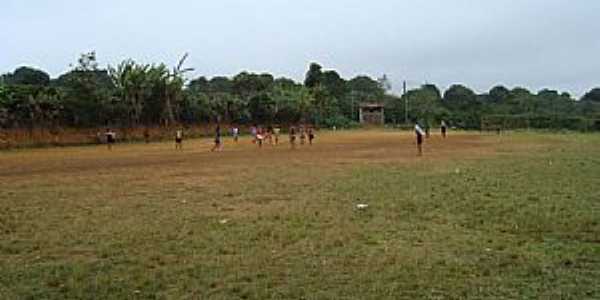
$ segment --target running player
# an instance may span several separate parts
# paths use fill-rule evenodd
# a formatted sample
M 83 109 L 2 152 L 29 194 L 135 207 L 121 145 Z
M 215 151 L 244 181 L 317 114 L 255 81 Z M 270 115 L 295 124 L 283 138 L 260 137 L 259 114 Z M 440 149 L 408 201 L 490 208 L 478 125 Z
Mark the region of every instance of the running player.
M 221 132 L 220 125 L 217 125 L 216 129 L 215 130 L 215 135 L 214 146 L 211 150 L 211 152 L 217 151 L 221 151 L 222 149 Z

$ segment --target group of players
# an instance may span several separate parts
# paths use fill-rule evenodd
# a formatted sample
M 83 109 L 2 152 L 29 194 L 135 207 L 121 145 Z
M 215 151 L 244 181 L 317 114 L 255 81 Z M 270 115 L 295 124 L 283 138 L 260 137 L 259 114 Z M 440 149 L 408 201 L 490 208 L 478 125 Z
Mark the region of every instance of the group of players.
M 270 126 L 264 127 L 255 125 L 250 128 L 250 134 L 252 138 L 252 143 L 257 144 L 260 149 L 265 142 L 271 145 L 278 145 L 280 140 L 281 128 L 277 126 Z M 297 140 L 299 139 L 300 146 L 306 144 L 307 139 L 309 145 L 312 145 L 315 139 L 314 127 L 301 125 L 299 126 L 291 126 L 288 131 L 290 144 L 292 149 L 297 148 Z M 221 126 L 217 125 L 215 128 L 214 139 L 214 145 L 211 149 L 211 152 L 220 151 L 223 149 L 223 138 Z M 109 128 L 107 128 L 104 134 L 106 143 L 110 151 L 116 142 L 116 133 Z M 175 149 L 182 150 L 183 146 L 184 134 L 182 129 L 175 131 Z M 233 125 L 229 131 L 235 143 L 239 142 L 240 132 L 239 127 Z M 144 133 L 144 138 L 147 143 L 150 141 L 150 135 L 147 129 Z
M 266 128 L 261 126 L 254 125 L 250 127 L 250 134 L 252 138 L 252 143 L 257 144 L 259 148 L 262 148 L 263 144 L 267 142 L 271 145 L 278 145 L 280 139 L 281 127 L 268 125 Z M 292 149 L 296 149 L 297 134 L 299 137 L 301 146 L 305 144 L 307 138 L 309 145 L 312 145 L 315 138 L 314 128 L 313 127 L 301 125 L 302 126 L 291 126 L 288 131 L 290 144 Z M 222 134 L 220 125 L 216 125 L 215 132 L 214 145 L 211 151 L 220 151 L 223 149 Z M 239 142 L 240 129 L 235 126 L 229 129 L 235 143 Z M 176 144 L 180 144 L 181 142 L 176 140 Z
M 252 143 L 256 144 L 262 149 L 263 143 L 267 142 L 271 145 L 278 145 L 281 131 L 281 128 L 277 126 L 269 126 L 265 128 L 261 126 L 255 125 L 249 128 L 252 139 Z M 312 145 L 315 138 L 314 127 L 301 125 L 299 127 L 291 126 L 288 132 L 290 145 L 293 150 L 297 147 L 297 137 L 300 141 L 300 145 L 305 145 L 307 138 L 309 145 Z M 429 126 L 424 130 L 417 121 L 415 125 L 416 144 L 419 157 L 423 155 L 423 146 L 424 138 L 429 138 Z M 223 146 L 221 126 L 217 124 L 215 131 L 214 145 L 211 149 L 211 152 L 223 150 Z M 111 150 L 113 145 L 116 141 L 116 133 L 109 128 L 105 131 L 106 142 L 109 150 Z M 175 132 L 175 148 L 179 150 L 183 150 L 183 130 L 180 129 Z M 229 129 L 235 143 L 239 142 L 240 130 L 238 127 L 234 126 Z M 441 122 L 441 136 L 446 139 L 448 127 L 443 119 Z M 149 135 L 147 131 L 143 134 L 147 142 L 149 141 Z
M 416 144 L 417 146 L 418 155 L 421 156 L 423 155 L 423 151 L 422 144 L 423 146 L 424 137 L 429 139 L 430 134 L 429 129 L 431 128 L 427 127 L 424 131 L 418 122 L 416 122 L 415 125 Z M 447 136 L 447 133 L 448 127 L 445 121 L 443 120 L 442 120 L 440 125 L 441 135 L 444 140 Z

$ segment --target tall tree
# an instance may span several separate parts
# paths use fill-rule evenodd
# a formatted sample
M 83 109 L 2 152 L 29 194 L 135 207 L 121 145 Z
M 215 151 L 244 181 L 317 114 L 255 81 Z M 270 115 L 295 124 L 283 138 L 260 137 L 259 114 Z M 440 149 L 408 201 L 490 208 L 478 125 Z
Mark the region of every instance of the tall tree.
M 586 101 L 600 103 L 600 88 L 594 88 L 585 94 L 581 99 L 581 101 Z
M 448 113 L 443 107 L 441 102 L 441 98 L 439 91 L 435 85 L 427 84 L 422 86 L 418 89 L 412 90 L 406 93 L 404 101 L 408 101 L 410 103 L 409 110 L 409 115 L 413 118 L 419 120 L 425 124 L 430 126 Z
M 322 74 L 322 66 L 317 63 L 311 63 L 305 77 L 304 85 L 309 88 L 313 88 L 321 84 Z
M 116 88 L 118 97 L 125 103 L 129 111 L 129 121 L 130 125 L 136 125 L 140 124 L 143 110 L 147 100 L 152 93 L 152 87 L 149 78 L 148 73 L 151 66 L 146 64 L 138 64 L 132 60 L 125 60 L 116 67 L 109 67 L 109 72 Z
M 364 99 L 364 101 L 376 100 L 376 99 L 384 94 L 384 90 L 380 86 L 379 82 L 367 76 L 362 75 L 354 78 L 348 81 L 347 86 L 348 90 L 357 93 L 361 94 L 365 98 L 374 98 L 372 99 Z
M 442 103 L 452 113 L 452 122 L 464 128 L 479 128 L 481 122 L 482 104 L 479 100 L 477 95 L 470 89 L 462 85 L 452 85 L 444 94 Z
M 506 101 L 510 94 L 510 90 L 509 90 L 505 87 L 501 85 L 492 88 L 489 92 L 489 96 L 491 100 L 497 103 L 500 103 Z
M 50 76 L 45 72 L 41 70 L 30 67 L 24 67 L 26 66 L 17 68 L 13 73 L 3 74 L 0 81 L 8 85 L 30 85 L 47 86 L 50 81 Z
M 69 71 L 51 82 L 52 86 L 59 88 L 64 91 L 65 95 L 64 99 L 65 103 L 65 116 L 69 125 L 76 126 L 94 126 L 103 122 L 108 118 L 107 112 L 111 104 L 111 98 L 114 88 L 107 71 L 98 68 L 95 51 L 81 54 L 77 61 L 77 64 Z
M 163 80 L 162 85 L 164 89 L 164 115 L 166 115 L 165 120 L 167 125 L 175 123 L 175 109 L 182 103 L 180 103 L 183 99 L 183 88 L 186 82 L 185 74 L 194 70 L 191 68 L 184 68 L 184 64 L 188 56 L 187 52 L 180 60 L 170 73 L 168 71 L 166 78 L 160 78 Z

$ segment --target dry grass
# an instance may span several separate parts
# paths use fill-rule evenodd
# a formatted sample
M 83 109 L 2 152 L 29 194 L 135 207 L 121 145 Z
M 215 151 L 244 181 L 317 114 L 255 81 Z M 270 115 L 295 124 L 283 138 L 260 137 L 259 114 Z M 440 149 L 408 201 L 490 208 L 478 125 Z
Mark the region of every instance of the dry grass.
M 319 133 L 316 145 L 291 150 L 287 144 L 259 149 L 246 139 L 237 144 L 227 141 L 223 153 L 210 153 L 211 139 L 185 141 L 184 151 L 175 151 L 172 143 L 116 145 L 112 152 L 101 146 L 20 150 L 0 153 L 0 298 L 208 298 L 371 299 L 394 298 L 593 298 L 600 295 L 597 285 L 600 249 L 597 179 L 600 159 L 595 150 L 600 144 L 600 137 L 581 135 L 572 136 L 520 134 L 499 137 L 460 133 L 445 140 L 435 137 L 427 141 L 425 157 L 417 158 L 411 134 L 371 131 Z M 365 212 L 354 209 L 357 203 L 371 204 Z

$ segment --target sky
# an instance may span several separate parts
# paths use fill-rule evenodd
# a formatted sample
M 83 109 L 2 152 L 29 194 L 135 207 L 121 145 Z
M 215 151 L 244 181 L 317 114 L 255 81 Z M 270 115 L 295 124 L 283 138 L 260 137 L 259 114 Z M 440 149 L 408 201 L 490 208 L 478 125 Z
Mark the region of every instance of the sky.
M 600 1 L 592 0 L 303 0 L 288 1 L 280 0 L 160 0 L 2 0 L 0 7 L 0 74 L 25 65 L 43 69 L 55 77 L 68 70 L 82 52 L 96 51 L 101 66 L 114 65 L 127 58 L 141 62 L 174 65 L 184 53 L 190 53 L 186 66 L 196 69 L 190 78 L 202 75 L 209 77 L 220 75 L 232 76 L 242 71 L 265 72 L 302 81 L 310 62 L 317 62 L 327 69 L 334 69 L 347 79 L 361 74 L 376 77 L 386 74 L 391 80 L 394 92 L 399 93 L 405 79 L 410 89 L 425 83 L 437 84 L 442 90 L 453 84 L 464 84 L 482 93 L 499 84 L 509 87 L 521 86 L 536 91 L 546 88 L 569 92 L 578 97 L 593 87 L 600 87 Z

